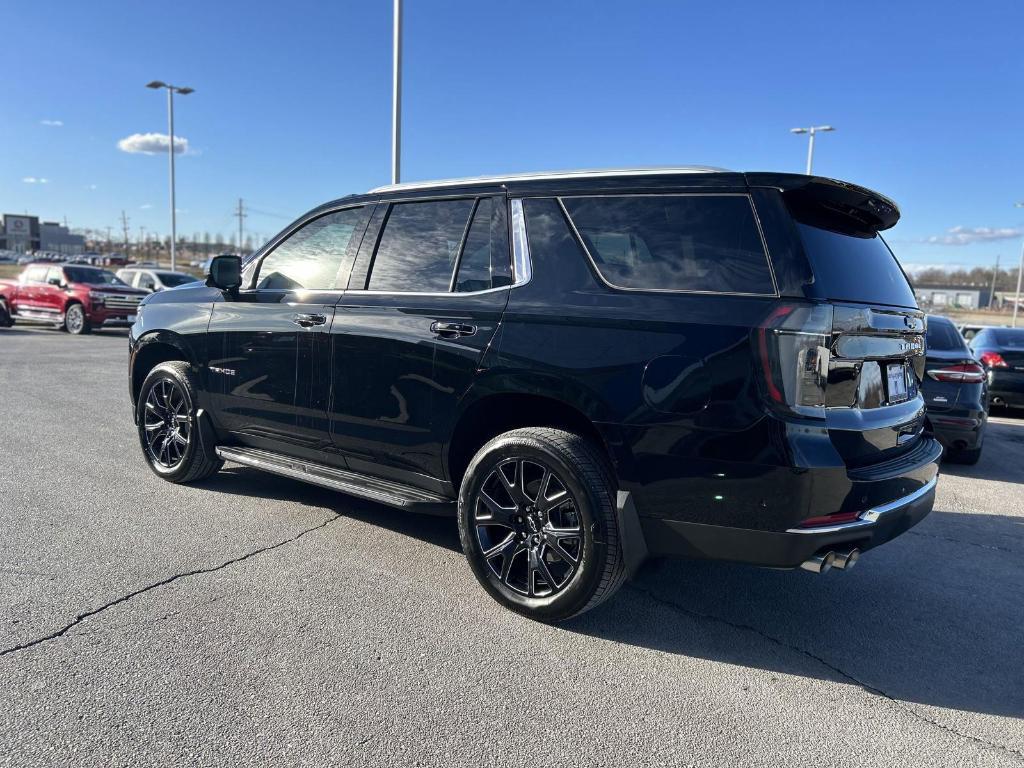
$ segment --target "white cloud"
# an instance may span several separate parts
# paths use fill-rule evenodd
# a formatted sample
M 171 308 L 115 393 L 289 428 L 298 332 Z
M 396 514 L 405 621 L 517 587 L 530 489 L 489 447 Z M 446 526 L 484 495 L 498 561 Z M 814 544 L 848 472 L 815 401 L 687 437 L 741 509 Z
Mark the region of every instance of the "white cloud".
M 48 179 L 40 177 L 26 176 L 28 177 L 23 177 L 22 182 L 29 184 L 48 184 Z
M 1024 229 L 1009 227 L 994 228 L 988 227 L 978 227 L 972 228 L 960 226 L 949 228 L 944 235 L 934 235 L 926 238 L 921 242 L 934 245 L 948 245 L 959 246 L 1013 239 L 1024 236 Z
M 151 204 L 147 203 L 140 206 L 141 211 L 142 210 L 147 210 L 152 208 L 154 206 Z
M 166 154 L 169 144 L 168 134 L 154 133 L 147 133 L 143 134 L 136 133 L 118 141 L 118 148 L 126 153 L 159 154 Z M 181 154 L 189 152 L 188 140 L 180 136 L 174 136 L 174 149 L 176 154 Z
M 969 271 L 977 266 L 989 266 L 984 264 L 970 264 L 962 262 L 922 263 L 901 263 L 904 269 L 913 276 L 924 271 L 932 269 L 938 269 L 946 271 L 955 271 L 960 270 Z
M 44 119 L 40 120 L 40 124 L 44 126 L 53 127 L 61 127 L 64 125 L 62 120 Z

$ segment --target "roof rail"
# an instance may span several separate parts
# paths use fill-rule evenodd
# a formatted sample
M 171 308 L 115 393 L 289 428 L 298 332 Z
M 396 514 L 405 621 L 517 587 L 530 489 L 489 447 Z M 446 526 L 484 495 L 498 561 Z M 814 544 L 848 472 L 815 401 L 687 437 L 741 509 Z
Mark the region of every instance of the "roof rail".
M 534 181 L 641 175 L 661 175 L 715 173 L 730 172 L 726 169 L 707 166 L 672 166 L 658 167 L 592 169 L 525 173 L 458 178 L 429 181 L 407 182 L 381 186 L 369 190 L 369 194 L 403 190 L 410 190 L 437 187 L 446 187 L 488 183 L 495 184 L 520 181 Z

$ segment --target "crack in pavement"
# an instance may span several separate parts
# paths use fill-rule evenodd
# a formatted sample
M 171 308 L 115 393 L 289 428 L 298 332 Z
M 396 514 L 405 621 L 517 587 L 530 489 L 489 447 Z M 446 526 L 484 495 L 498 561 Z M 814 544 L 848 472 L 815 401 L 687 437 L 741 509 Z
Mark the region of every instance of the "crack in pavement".
M 1021 554 L 1016 550 L 1002 546 L 985 544 L 964 540 L 949 536 L 934 534 L 912 530 L 904 532 L 911 535 L 935 539 L 958 544 L 967 545 L 989 550 L 1004 552 L 1012 554 Z
M 693 618 L 715 622 L 736 629 L 748 631 L 778 646 L 802 655 L 817 662 L 847 681 L 860 687 L 865 691 L 888 701 L 918 720 L 964 739 L 971 740 L 985 747 L 1003 752 L 1024 763 L 1024 752 L 1015 748 L 1001 744 L 961 731 L 956 728 L 940 722 L 919 712 L 904 702 L 877 688 L 858 679 L 815 653 L 785 641 L 751 625 L 731 621 L 722 617 L 693 610 L 656 595 L 652 592 L 631 584 L 627 588 L 644 596 L 658 604 Z
M 321 529 L 341 518 L 342 515 L 335 513 L 333 517 L 328 518 L 318 525 L 303 530 L 289 538 L 271 545 L 265 546 L 224 562 L 216 566 L 179 573 L 119 597 L 101 606 L 78 615 L 68 624 L 62 628 L 47 635 L 1 650 L 0 657 L 34 647 L 62 636 L 85 620 L 152 590 L 187 577 L 212 573 L 218 571 L 256 556 L 279 548 L 294 542 L 308 534 Z

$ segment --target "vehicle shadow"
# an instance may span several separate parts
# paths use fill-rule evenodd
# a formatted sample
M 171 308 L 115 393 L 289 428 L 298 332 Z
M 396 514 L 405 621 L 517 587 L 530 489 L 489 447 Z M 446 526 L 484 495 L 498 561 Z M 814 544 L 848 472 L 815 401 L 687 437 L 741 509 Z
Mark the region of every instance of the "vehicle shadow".
M 1024 667 L 1016 650 L 1024 631 L 1024 615 L 1020 596 L 1024 590 L 1024 518 L 936 511 L 912 531 L 878 549 L 865 553 L 855 570 L 822 575 L 698 561 L 661 561 L 649 565 L 609 604 L 562 625 L 568 630 L 634 646 L 773 672 L 853 684 L 875 693 L 909 702 L 1009 717 L 1024 718 Z
M 941 473 L 967 478 L 1019 483 L 1024 483 L 1024 468 L 1020 463 L 1020 456 L 1024 455 L 1024 419 L 1013 419 L 998 417 L 989 419 L 986 429 L 981 461 L 975 465 L 956 464 L 945 460 L 941 467 Z
M 231 465 L 196 486 L 219 492 L 298 503 L 331 509 L 341 515 L 368 523 L 454 551 L 461 552 L 457 528 L 454 518 L 416 514 L 348 496 L 302 482 L 245 467 Z
M 562 629 L 632 646 L 767 671 L 850 684 L 903 701 L 1009 717 L 1024 717 L 1024 669 L 1016 650 L 1024 630 L 1020 596 L 1024 590 L 1024 518 L 938 510 L 901 538 L 864 555 L 856 569 L 817 576 L 799 570 L 779 571 L 725 563 L 674 560 L 650 562 L 615 598 L 594 610 L 558 626 Z M 461 551 L 454 520 L 411 514 L 247 468 L 231 466 L 199 485 L 214 491 L 315 505 L 453 551 Z

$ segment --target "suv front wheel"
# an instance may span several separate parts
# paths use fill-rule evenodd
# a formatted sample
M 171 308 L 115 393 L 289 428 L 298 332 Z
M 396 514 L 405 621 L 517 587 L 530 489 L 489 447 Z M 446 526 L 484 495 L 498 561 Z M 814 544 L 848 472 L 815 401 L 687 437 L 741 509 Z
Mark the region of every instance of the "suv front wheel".
M 204 444 L 195 397 L 196 390 L 194 377 L 187 362 L 172 361 L 159 364 L 148 374 L 140 390 L 137 405 L 137 426 L 140 443 L 148 463 L 155 473 L 166 480 L 177 483 L 186 483 L 203 479 L 217 472 L 224 463 L 214 454 L 214 446 Z
M 526 616 L 543 621 L 562 621 L 595 607 L 617 591 L 625 576 L 614 507 L 615 487 L 605 461 L 598 448 L 582 436 L 555 428 L 522 428 L 499 435 L 483 446 L 470 462 L 461 485 L 458 506 L 459 533 L 463 549 L 479 583 L 501 604 Z

